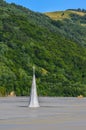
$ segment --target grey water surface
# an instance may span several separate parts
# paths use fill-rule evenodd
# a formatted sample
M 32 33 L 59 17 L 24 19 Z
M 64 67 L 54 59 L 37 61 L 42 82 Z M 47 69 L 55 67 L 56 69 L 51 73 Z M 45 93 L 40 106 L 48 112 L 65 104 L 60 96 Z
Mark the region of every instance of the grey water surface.
M 0 130 L 86 130 L 86 98 L 82 98 L 64 97 L 39 97 L 40 108 L 30 108 L 28 107 L 29 97 L 1 97 L 0 100 Z

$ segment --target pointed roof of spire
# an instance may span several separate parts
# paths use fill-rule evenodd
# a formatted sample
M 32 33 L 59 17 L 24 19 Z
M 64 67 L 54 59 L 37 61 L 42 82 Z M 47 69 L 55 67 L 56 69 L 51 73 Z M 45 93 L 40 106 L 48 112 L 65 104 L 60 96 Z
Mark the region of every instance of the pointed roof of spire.
M 35 66 L 33 66 L 33 75 L 35 75 Z

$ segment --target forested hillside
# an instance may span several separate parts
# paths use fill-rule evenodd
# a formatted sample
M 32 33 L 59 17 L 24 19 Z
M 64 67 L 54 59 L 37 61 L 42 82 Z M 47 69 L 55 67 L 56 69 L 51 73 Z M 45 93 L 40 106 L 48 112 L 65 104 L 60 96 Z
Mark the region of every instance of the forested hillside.
M 44 14 L 34 12 L 18 5 L 13 4 L 8 4 L 2 0 L 0 2 L 0 95 L 3 96 L 8 95 L 11 91 L 15 91 L 16 95 L 20 96 L 21 95 L 25 95 L 25 96 L 29 95 L 32 79 L 32 68 L 34 64 L 36 68 L 36 79 L 37 85 L 38 95 L 43 96 L 77 96 L 81 94 L 86 97 L 86 48 L 84 47 L 86 43 L 85 40 L 86 40 L 85 33 L 81 35 L 81 43 L 78 38 L 79 38 L 80 32 L 78 32 L 82 30 L 86 27 L 84 25 L 82 26 L 78 24 L 76 24 L 72 23 L 70 27 L 70 19 L 66 19 L 59 21 L 57 21 L 53 20 Z M 74 25 L 77 25 L 78 33 L 79 34 L 72 34 L 74 35 L 73 39 L 70 35 L 73 31 L 74 27 Z M 70 14 L 72 19 L 74 18 L 75 23 L 77 23 L 77 20 L 75 20 L 75 16 L 73 18 L 73 14 Z M 69 34 L 69 29 L 71 29 L 71 33 Z M 85 21 L 83 24 L 86 23 Z M 68 29 L 67 31 L 65 30 Z
M 45 13 L 47 15 L 54 20 L 56 21 L 52 21 L 53 25 L 54 25 L 61 30 L 61 32 L 64 36 L 68 38 L 69 36 L 70 40 L 72 40 L 83 46 L 86 46 L 86 10 L 84 9 L 80 10 L 82 9 L 75 9 L 77 10 L 71 9 L 64 11 L 53 12 Z

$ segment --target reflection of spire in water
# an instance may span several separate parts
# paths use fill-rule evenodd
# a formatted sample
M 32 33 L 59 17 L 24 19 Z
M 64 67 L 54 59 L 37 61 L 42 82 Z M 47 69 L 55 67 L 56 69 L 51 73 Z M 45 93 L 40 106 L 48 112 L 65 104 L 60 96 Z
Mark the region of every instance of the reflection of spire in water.
M 38 97 L 37 94 L 36 85 L 35 72 L 35 67 L 33 67 L 33 77 L 31 91 L 29 105 L 29 107 L 39 107 Z

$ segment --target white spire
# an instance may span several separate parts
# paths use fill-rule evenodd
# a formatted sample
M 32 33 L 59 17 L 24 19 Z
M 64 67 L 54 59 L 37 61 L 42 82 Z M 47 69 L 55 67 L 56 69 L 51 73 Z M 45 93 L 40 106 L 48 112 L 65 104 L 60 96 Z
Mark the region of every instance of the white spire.
M 35 72 L 35 67 L 33 65 L 33 77 L 31 91 L 29 105 L 29 107 L 39 107 L 38 97 L 37 94 L 36 85 Z

